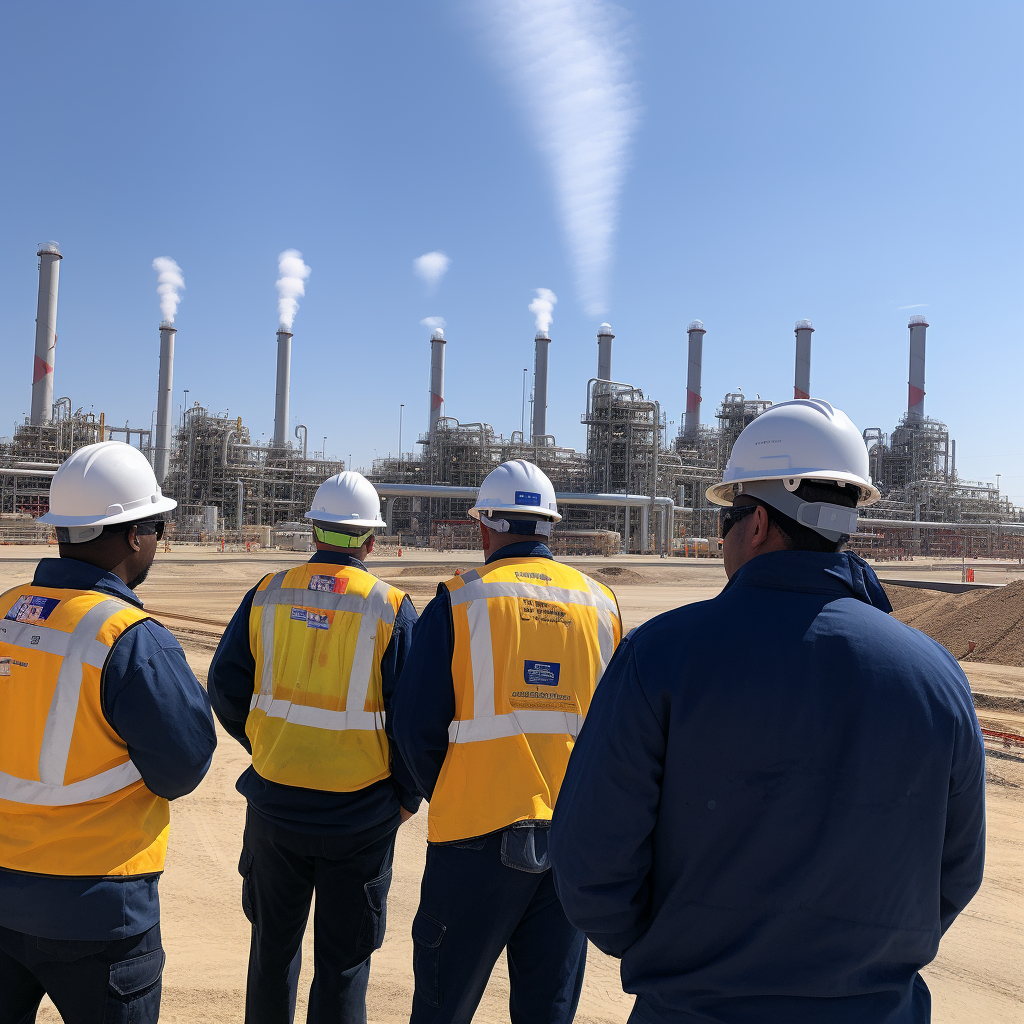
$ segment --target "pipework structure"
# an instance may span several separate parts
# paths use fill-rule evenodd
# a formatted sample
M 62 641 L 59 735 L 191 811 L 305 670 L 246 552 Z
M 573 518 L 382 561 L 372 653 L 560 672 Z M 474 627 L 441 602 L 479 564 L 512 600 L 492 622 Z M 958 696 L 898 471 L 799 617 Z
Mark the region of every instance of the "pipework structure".
M 156 446 L 153 459 L 153 467 L 158 483 L 162 486 L 168 475 L 170 454 L 173 387 L 173 371 L 174 349 L 176 330 L 170 322 L 165 321 L 160 324 L 160 341 L 158 387 L 156 414 Z
M 30 421 L 35 427 L 51 422 L 54 390 L 53 378 L 56 337 L 56 327 L 59 267 L 62 256 L 58 243 L 52 241 L 38 245 L 37 251 L 39 275 Z
M 276 393 L 273 444 L 276 448 L 290 447 L 288 428 L 290 397 L 290 372 L 292 332 L 282 326 L 277 330 Z
M 795 356 L 794 399 L 810 399 L 810 391 L 811 335 L 815 332 L 810 320 L 804 319 L 796 321 L 795 328 L 795 335 L 796 339 Z

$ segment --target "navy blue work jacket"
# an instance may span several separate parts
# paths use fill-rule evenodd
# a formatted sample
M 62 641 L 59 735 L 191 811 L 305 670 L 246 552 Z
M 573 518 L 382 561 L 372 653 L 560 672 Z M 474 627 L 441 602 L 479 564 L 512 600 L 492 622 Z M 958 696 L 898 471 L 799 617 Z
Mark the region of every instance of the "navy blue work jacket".
M 984 749 L 967 680 L 954 658 L 940 644 L 889 616 L 890 604 L 870 567 L 855 555 L 785 551 L 758 556 L 742 567 L 718 597 L 661 614 L 634 631 L 620 646 L 598 688 L 568 766 L 552 824 L 551 853 L 557 891 L 568 916 L 599 948 L 620 959 L 624 989 L 639 996 L 630 1020 L 661 1024 L 925 1024 L 931 999 L 918 970 L 935 957 L 940 937 L 981 886 L 984 856 Z
M 170 801 L 194 791 L 209 769 L 217 740 L 208 695 L 189 667 L 180 644 L 167 629 L 153 620 L 144 620 L 123 631 L 114 644 L 101 674 L 101 706 L 106 720 L 124 742 L 148 789 Z M 0 927 L 52 939 L 110 941 L 142 933 L 159 922 L 158 874 L 130 877 L 51 876 L 0 869 Z M 91 564 L 64 557 L 40 560 L 31 585 L 55 589 L 90 590 L 113 596 L 141 608 L 143 602 L 116 576 Z
M 320 834 L 349 834 L 371 828 L 399 815 L 400 806 L 414 813 L 422 802 L 396 748 L 391 725 L 391 704 L 395 683 L 405 663 L 417 614 L 408 596 L 400 606 L 381 665 L 386 734 L 391 750 L 391 776 L 354 792 L 331 792 L 288 786 L 264 778 L 250 765 L 235 784 L 253 810 L 280 826 L 302 832 Z M 246 594 L 223 635 L 208 672 L 208 687 L 216 716 L 227 732 L 251 753 L 245 726 L 255 688 L 256 665 L 251 648 L 248 625 L 256 586 Z M 308 561 L 367 569 L 361 560 L 341 552 L 317 551 Z

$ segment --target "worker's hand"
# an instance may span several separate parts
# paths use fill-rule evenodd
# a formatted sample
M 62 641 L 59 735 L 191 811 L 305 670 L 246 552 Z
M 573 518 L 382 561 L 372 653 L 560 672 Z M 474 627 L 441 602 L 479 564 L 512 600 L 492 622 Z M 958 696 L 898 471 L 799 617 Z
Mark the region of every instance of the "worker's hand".
M 415 812 L 409 811 L 404 807 L 400 807 L 400 824 L 403 824 L 413 817 Z

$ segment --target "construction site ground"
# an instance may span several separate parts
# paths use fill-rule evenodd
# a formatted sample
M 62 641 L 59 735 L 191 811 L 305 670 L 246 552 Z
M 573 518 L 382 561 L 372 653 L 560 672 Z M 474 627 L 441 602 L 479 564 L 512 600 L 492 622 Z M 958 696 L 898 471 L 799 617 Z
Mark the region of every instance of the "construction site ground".
M 169 1022 L 241 1022 L 250 930 L 241 910 L 237 866 L 246 805 L 233 786 L 249 760 L 244 751 L 218 728 L 220 741 L 210 773 L 195 793 L 174 803 L 166 871 L 161 883 L 163 941 L 167 953 L 162 1020 Z M 1024 816 L 1024 763 L 1018 747 L 988 755 L 988 841 L 986 875 L 982 889 L 944 938 L 937 958 L 924 972 L 933 996 L 933 1020 L 938 1024 L 1009 1024 L 1024 1021 Z M 139 589 L 146 606 L 178 636 L 198 677 L 203 682 L 220 634 L 243 595 L 263 575 L 305 559 L 295 552 L 222 553 L 211 548 L 186 547 L 159 554 L 149 580 Z M 411 927 L 426 848 L 426 807 L 399 831 L 384 947 L 374 955 L 369 994 L 369 1020 L 389 1023 L 408 1020 L 413 987 Z M 715 596 L 726 581 L 721 561 L 624 556 L 565 559 L 614 588 L 628 629 L 669 608 Z M 1013 735 L 1024 735 L 1024 668 L 989 664 L 963 663 L 975 692 L 990 700 L 977 703 L 983 727 Z M 368 563 L 379 576 L 406 590 L 420 610 L 455 568 L 480 564 L 479 553 L 406 551 L 401 558 L 388 555 Z M 633 1000 L 620 989 L 618 963 L 590 947 L 578 1022 L 625 1022 Z M 0 584 L 4 589 L 30 581 L 37 559 L 57 554 L 53 547 L 7 546 L 0 549 Z M 961 580 L 961 562 L 920 559 L 913 562 L 881 563 L 876 567 L 883 578 Z M 475 1020 L 482 1022 L 508 1021 L 508 973 L 500 959 Z M 975 581 L 1004 583 L 1024 578 L 1024 566 L 976 561 Z M 312 966 L 312 926 L 305 941 L 297 1020 L 303 1020 Z M 41 1022 L 61 1019 L 48 1001 L 39 1014 Z

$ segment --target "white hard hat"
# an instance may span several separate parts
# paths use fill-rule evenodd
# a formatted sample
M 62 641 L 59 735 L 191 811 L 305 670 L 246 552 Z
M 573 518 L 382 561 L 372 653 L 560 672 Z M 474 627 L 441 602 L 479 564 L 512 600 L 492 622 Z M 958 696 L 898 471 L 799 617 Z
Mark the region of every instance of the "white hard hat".
M 870 480 L 867 450 L 859 430 L 844 412 L 819 399 L 798 399 L 774 405 L 747 425 L 736 440 L 721 483 L 710 486 L 706 492 L 707 499 L 717 505 L 731 505 L 737 495 L 744 493 L 761 498 L 784 514 L 832 539 L 856 530 L 856 514 L 853 510 L 826 503 L 807 503 L 793 493 L 805 481 L 815 481 L 855 487 L 857 491 L 857 506 L 873 505 L 881 496 Z
M 104 526 L 161 518 L 177 506 L 177 501 L 163 495 L 149 462 L 141 451 L 126 443 L 110 440 L 82 447 L 73 453 L 59 468 L 52 479 L 49 493 L 50 509 L 38 521 L 72 529 L 71 542 L 84 542 L 100 535 Z
M 534 464 L 520 459 L 504 463 L 489 473 L 481 484 L 475 505 L 467 512 L 472 517 L 479 520 L 482 514 L 488 517 L 497 517 L 500 512 L 529 513 L 556 523 L 562 518 L 558 512 L 553 485 L 544 472 Z
M 304 517 L 319 522 L 368 528 L 386 526 L 380 511 L 380 498 L 372 484 L 359 472 L 347 471 L 331 477 L 319 486 L 314 497 L 311 508 Z

